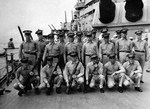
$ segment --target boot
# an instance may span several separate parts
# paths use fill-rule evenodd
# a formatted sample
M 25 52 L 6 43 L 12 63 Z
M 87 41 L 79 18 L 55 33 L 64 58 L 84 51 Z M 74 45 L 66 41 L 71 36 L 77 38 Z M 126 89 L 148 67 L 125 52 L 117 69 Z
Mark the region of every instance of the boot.
M 35 94 L 38 95 L 40 93 L 39 88 L 35 88 Z
M 102 88 L 100 88 L 100 92 L 103 93 L 104 93 L 104 89 Z
M 50 95 L 51 93 L 51 88 L 47 88 L 46 91 L 46 95 Z
M 118 91 L 121 93 L 123 93 L 123 88 L 122 87 L 118 87 Z
M 56 93 L 59 94 L 61 93 L 61 91 L 60 87 L 56 87 Z
M 20 95 L 21 97 L 24 92 L 25 94 L 24 90 L 20 90 L 18 93 L 19 97 Z
M 71 88 L 67 87 L 66 92 L 66 94 L 70 94 L 70 89 Z
M 139 87 L 135 87 L 135 90 L 141 92 L 143 92 L 141 88 Z

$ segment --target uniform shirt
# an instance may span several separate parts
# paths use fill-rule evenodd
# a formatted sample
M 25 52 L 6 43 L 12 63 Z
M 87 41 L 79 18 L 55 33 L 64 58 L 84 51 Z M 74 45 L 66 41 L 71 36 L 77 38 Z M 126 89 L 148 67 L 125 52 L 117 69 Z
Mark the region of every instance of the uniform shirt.
M 43 60 L 45 60 L 45 57 L 50 56 L 56 56 L 60 55 L 60 50 L 61 52 L 60 48 L 61 49 L 59 45 L 60 44 L 58 44 L 54 42 L 52 43 L 47 44 L 44 51 Z
M 45 47 L 48 43 L 48 41 L 40 40 L 39 40 L 35 43 L 37 43 L 39 51 L 38 52 L 38 57 L 42 57 L 45 49 Z
M 117 73 L 121 73 L 125 72 L 125 70 L 120 62 L 116 61 L 115 62 L 113 65 L 110 61 L 108 62 L 104 65 L 105 72 L 103 72 L 107 75 L 110 75 L 117 71 L 119 72 Z
M 100 44 L 99 53 L 101 55 L 106 54 L 110 55 L 108 54 L 114 54 L 115 52 L 115 48 L 114 44 L 110 42 L 108 43 L 102 42 L 104 43 Z M 100 57 L 101 57 L 101 56 L 100 55 Z
M 83 76 L 84 74 L 84 68 L 81 62 L 77 61 L 76 62 L 70 61 L 68 63 L 67 61 L 64 72 L 64 77 L 66 81 L 69 81 L 69 76 L 72 75 L 74 69 L 78 62 L 79 62 L 79 63 L 76 69 L 75 76 L 76 74 L 78 78 Z
M 132 45 L 131 41 L 129 41 L 126 39 L 122 39 L 124 38 L 120 39 L 116 42 L 116 49 L 119 51 L 129 51 L 129 53 L 132 49 Z
M 19 53 L 19 58 L 22 58 L 22 55 L 25 54 L 27 54 L 28 51 L 30 51 L 29 54 L 33 54 L 36 55 L 38 51 L 38 47 L 36 43 L 36 42 L 31 41 L 29 42 L 25 42 L 21 43 Z M 24 54 L 22 54 L 22 53 L 23 53 Z
M 76 43 L 72 42 L 67 42 L 69 43 L 66 43 L 65 47 L 65 51 L 67 54 L 67 55 L 72 52 L 78 52 L 78 48 Z
M 34 66 L 30 65 L 25 68 L 23 67 L 18 68 L 17 72 L 16 70 L 17 78 L 18 79 L 19 79 L 21 75 L 23 79 L 24 78 L 29 78 L 30 76 L 29 72 L 30 73 L 32 71 L 33 67 Z M 37 71 L 34 69 L 33 73 L 34 71 L 34 75 L 38 75 Z
M 47 79 L 47 80 L 51 79 L 52 74 L 58 75 L 62 75 L 62 73 L 60 67 L 55 63 L 53 64 L 51 65 L 53 66 L 49 66 L 48 64 L 43 67 L 41 71 L 41 80 Z M 56 65 L 57 65 L 57 66 L 56 67 Z
M 84 43 L 82 49 L 83 55 L 86 54 L 90 55 L 97 54 L 98 54 L 98 48 L 96 44 L 96 42 L 95 44 L 92 40 L 91 42 Z
M 58 42 L 58 43 L 60 47 L 60 54 L 63 55 L 64 54 L 65 42 Z
M 86 80 L 90 79 L 89 78 L 89 74 L 98 75 L 96 76 L 103 74 L 103 65 L 100 61 L 98 64 L 94 64 L 93 62 L 89 62 L 87 65 L 86 70 Z
M 134 50 L 145 51 L 145 53 L 147 49 L 147 45 L 146 41 L 142 40 L 135 40 L 137 41 L 133 41 L 133 44 Z
M 142 73 L 142 69 L 138 61 L 135 60 L 133 63 L 131 63 L 128 61 L 123 64 L 124 69 L 125 68 L 127 76 L 128 74 L 128 77 L 133 70 L 135 73 Z

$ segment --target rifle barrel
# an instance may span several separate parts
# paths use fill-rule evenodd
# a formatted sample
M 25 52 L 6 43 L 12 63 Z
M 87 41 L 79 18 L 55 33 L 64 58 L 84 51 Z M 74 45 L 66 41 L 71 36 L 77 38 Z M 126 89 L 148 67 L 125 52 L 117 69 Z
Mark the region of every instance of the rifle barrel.
M 24 39 L 20 26 L 18 26 L 18 29 L 20 33 L 22 40 L 23 42 L 24 40 Z

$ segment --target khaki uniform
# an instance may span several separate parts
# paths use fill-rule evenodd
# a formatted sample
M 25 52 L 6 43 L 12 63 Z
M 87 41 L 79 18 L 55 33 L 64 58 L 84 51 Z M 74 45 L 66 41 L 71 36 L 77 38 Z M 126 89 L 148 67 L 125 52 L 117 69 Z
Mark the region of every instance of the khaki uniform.
M 36 43 L 37 42 L 30 41 L 32 42 L 24 42 L 20 45 L 19 56 L 20 59 L 24 58 L 28 58 L 29 61 L 31 65 L 35 65 L 37 57 L 38 47 Z
M 119 57 L 118 57 L 120 61 L 122 64 L 127 61 L 126 55 L 127 56 L 131 51 L 132 53 L 132 45 L 131 41 L 129 41 L 126 39 L 119 39 L 116 43 L 116 54 L 119 54 Z
M 43 56 L 43 59 L 44 61 L 47 56 L 52 56 L 53 57 L 53 61 L 54 63 L 58 63 L 59 59 L 59 57 L 61 50 L 60 45 L 58 43 L 52 42 L 54 43 L 50 43 L 46 45 Z
M 148 56 L 148 49 L 146 41 L 142 40 L 138 40 L 133 42 L 133 46 L 136 56 L 135 54 L 135 59 L 139 62 L 142 68 L 143 69 L 144 69 L 145 61 Z M 143 72 L 142 71 L 142 73 L 143 73 Z
M 43 67 L 41 71 L 41 84 L 39 85 L 39 89 L 41 89 L 47 87 L 47 83 L 45 82 L 48 82 L 49 83 L 51 88 L 53 88 L 54 83 L 56 83 L 56 87 L 60 87 L 63 80 L 63 78 L 61 70 L 59 66 L 55 63 L 53 64 L 52 64 L 51 68 L 48 64 Z
M 84 43 L 82 49 L 82 61 L 84 64 L 85 65 L 86 65 L 91 61 L 90 56 L 95 55 L 95 54 L 98 55 L 98 48 L 96 44 L 96 42 L 95 44 L 92 40 L 91 42 Z
M 109 60 L 109 57 L 107 57 L 111 54 L 115 54 L 115 48 L 114 44 L 110 42 L 108 43 L 102 42 L 104 43 L 100 44 L 99 51 L 100 59 L 102 59 L 102 63 L 105 65 Z
M 19 83 L 15 83 L 14 86 L 15 89 L 17 90 L 21 90 L 21 88 L 19 84 L 20 82 L 24 87 L 25 90 L 29 85 L 30 87 L 32 83 L 34 87 L 37 88 L 39 84 L 39 79 L 38 72 L 36 70 L 32 71 L 33 67 L 33 66 L 30 65 L 26 68 L 21 67 L 16 71 L 17 77 L 17 78 L 19 81 Z M 31 72 L 35 73 L 32 75 L 30 75 L 30 71 Z
M 82 53 L 82 50 L 83 42 L 77 42 L 77 46 L 80 52 L 80 60 L 83 60 L 81 59 L 82 55 L 81 57 Z
M 123 64 L 123 68 L 124 67 L 126 71 L 126 75 L 130 77 L 132 81 L 133 80 L 135 83 L 135 87 L 140 87 L 140 81 L 142 76 L 141 72 L 142 74 L 142 69 L 138 61 L 135 60 L 133 64 L 129 63 L 129 61 L 128 61 Z M 128 79 L 126 78 L 124 82 L 125 87 L 126 86 L 130 85 L 130 83 Z M 133 72 L 134 72 L 133 75 L 129 75 Z
M 77 52 L 78 54 L 79 59 L 80 57 L 79 58 L 80 54 L 77 44 L 73 42 L 69 42 L 67 43 L 66 44 L 64 50 L 64 57 L 65 63 L 69 61 L 70 59 L 69 53 L 70 54 L 72 52 Z
M 121 64 L 120 62 L 116 61 L 115 64 L 112 64 L 110 61 L 108 62 L 104 65 L 104 74 L 106 74 L 107 78 L 107 82 L 108 88 L 110 88 L 114 87 L 115 83 L 115 81 L 119 81 L 119 87 L 122 87 L 122 85 L 124 78 L 124 74 L 125 70 Z M 112 76 L 111 75 L 115 72 L 117 72 L 116 75 Z
M 65 66 L 64 59 L 64 54 L 65 42 L 60 42 L 58 43 L 60 47 L 60 54 L 59 65 L 62 70 L 63 70 Z
M 96 82 L 100 83 L 99 84 L 99 87 L 102 88 L 103 88 L 103 86 L 105 79 L 103 75 L 103 64 L 99 62 L 98 64 L 93 64 L 93 62 L 89 62 L 87 65 L 86 72 L 86 81 L 89 81 L 89 85 L 92 89 L 94 87 Z
M 84 82 L 84 68 L 81 62 L 78 61 L 74 62 L 74 63 L 71 61 L 70 61 L 66 63 L 65 69 L 63 75 L 64 73 L 64 78 L 66 82 L 67 83 L 68 83 L 72 82 L 71 86 L 73 87 L 77 84 L 75 83 L 79 84 L 83 84 Z M 72 74 L 74 69 L 76 66 L 78 62 L 79 62 L 78 67 L 77 65 L 76 72 L 73 74 Z M 73 78 L 72 77 L 72 75 L 76 75 L 76 78 Z M 71 81 L 71 77 L 72 79 Z

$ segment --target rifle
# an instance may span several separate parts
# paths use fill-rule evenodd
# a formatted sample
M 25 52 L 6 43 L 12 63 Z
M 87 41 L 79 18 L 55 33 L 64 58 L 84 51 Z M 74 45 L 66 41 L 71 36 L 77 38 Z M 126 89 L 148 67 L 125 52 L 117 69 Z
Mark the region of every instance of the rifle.
M 52 23 L 51 25 L 54 29 L 55 31 L 56 29 Z
M 18 29 L 20 33 L 22 40 L 23 42 L 24 40 L 24 39 L 20 26 L 18 26 Z

